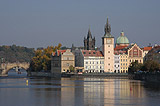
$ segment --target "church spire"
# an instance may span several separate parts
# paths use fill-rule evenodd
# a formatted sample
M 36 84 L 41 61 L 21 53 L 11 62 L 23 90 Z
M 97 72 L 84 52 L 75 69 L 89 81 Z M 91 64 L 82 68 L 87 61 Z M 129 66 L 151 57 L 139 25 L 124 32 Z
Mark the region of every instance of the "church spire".
M 106 23 L 104 31 L 105 31 L 105 35 L 104 36 L 108 37 L 112 37 L 111 32 L 111 25 L 109 24 L 109 20 L 107 16 L 107 23 Z
M 91 33 L 90 28 L 89 26 L 87 38 L 92 38 L 92 34 Z
M 111 27 L 109 23 L 108 16 L 107 18 L 107 22 L 105 26 L 105 34 L 110 34 L 111 30 Z

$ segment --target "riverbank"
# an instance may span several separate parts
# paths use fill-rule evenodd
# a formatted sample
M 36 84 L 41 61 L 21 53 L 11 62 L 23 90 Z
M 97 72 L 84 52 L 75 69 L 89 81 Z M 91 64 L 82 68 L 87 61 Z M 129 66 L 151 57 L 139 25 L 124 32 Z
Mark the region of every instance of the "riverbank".
M 0 77 L 7 77 L 9 75 L 6 74 L 4 75 L 0 75 Z
M 101 78 L 126 78 L 124 79 L 128 78 L 128 73 L 90 73 L 76 74 L 78 73 L 72 74 L 68 73 L 64 73 L 60 76 L 65 77 L 82 77 L 87 78 L 88 77 Z
M 160 73 L 159 72 L 151 73 L 145 72 L 141 72 L 143 73 L 139 73 L 129 74 L 129 77 L 131 75 L 132 76 L 134 80 L 139 80 L 144 81 L 150 83 L 160 83 Z
M 126 78 L 124 79 L 128 78 L 128 73 L 84 73 L 80 74 L 76 73 L 63 73 L 59 75 L 60 76 L 53 74 L 55 73 L 45 72 L 32 72 L 28 73 L 28 76 L 31 77 L 58 77 L 56 76 L 61 77 L 82 77 L 86 78 L 90 77 L 101 78 Z

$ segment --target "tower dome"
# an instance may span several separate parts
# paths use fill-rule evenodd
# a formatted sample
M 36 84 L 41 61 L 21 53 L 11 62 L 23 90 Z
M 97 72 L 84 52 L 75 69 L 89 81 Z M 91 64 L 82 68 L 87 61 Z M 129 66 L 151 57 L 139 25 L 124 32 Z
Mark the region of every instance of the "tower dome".
M 120 36 L 118 37 L 116 41 L 116 45 L 127 46 L 129 45 L 129 41 L 127 37 L 125 35 L 124 37 L 124 32 L 122 31 Z

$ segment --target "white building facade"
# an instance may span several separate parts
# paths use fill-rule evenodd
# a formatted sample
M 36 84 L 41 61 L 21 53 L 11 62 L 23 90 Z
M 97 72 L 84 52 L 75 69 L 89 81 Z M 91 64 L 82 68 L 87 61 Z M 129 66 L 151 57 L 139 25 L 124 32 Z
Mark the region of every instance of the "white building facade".
M 114 73 L 120 73 L 120 55 L 114 55 Z
M 94 72 L 103 73 L 104 71 L 104 57 L 101 51 L 89 50 L 77 50 L 75 53 L 75 61 L 76 67 L 84 67 L 84 68 L 83 72 L 90 73 Z

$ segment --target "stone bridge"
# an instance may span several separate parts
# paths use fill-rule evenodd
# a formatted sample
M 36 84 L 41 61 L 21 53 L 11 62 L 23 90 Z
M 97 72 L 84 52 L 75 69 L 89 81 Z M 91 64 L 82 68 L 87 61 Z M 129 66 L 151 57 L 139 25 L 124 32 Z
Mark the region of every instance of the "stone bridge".
M 9 70 L 15 67 L 22 68 L 26 70 L 28 69 L 30 64 L 26 62 L 21 62 L 23 63 L 17 62 L 15 63 L 2 63 L 0 67 L 1 67 L 0 74 L 1 75 L 7 75 Z

